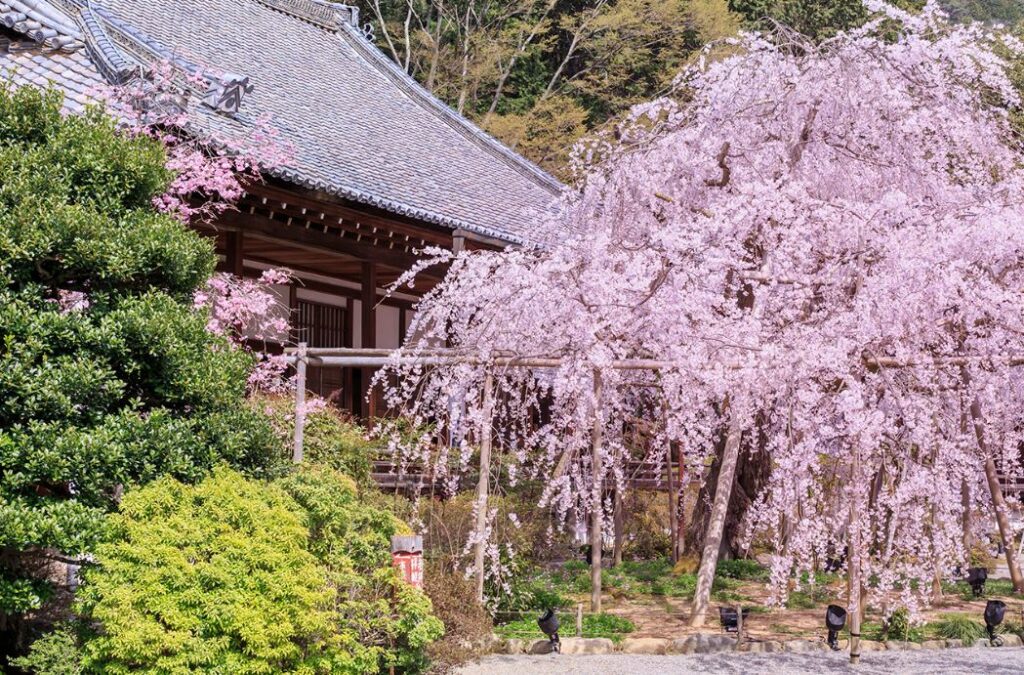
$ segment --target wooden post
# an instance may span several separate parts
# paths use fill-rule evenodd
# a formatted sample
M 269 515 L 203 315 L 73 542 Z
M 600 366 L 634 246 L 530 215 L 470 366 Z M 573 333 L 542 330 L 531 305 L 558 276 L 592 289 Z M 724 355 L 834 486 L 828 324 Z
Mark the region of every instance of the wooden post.
M 480 448 L 480 472 L 477 488 L 477 492 L 474 567 L 476 578 L 476 593 L 478 602 L 482 604 L 484 599 L 485 563 L 485 538 L 487 517 L 491 446 L 492 441 L 491 420 L 493 409 L 493 376 L 489 370 L 485 375 L 482 405 L 483 422 L 481 427 Z
M 603 492 L 603 471 L 601 453 L 603 438 L 603 427 L 600 410 L 602 391 L 602 383 L 600 371 L 594 370 L 594 418 L 591 438 L 592 462 L 592 485 L 591 528 L 590 536 L 592 589 L 591 594 L 591 611 L 598 614 L 601 610 L 601 575 L 603 510 L 602 506 Z
M 676 541 L 677 542 L 679 530 L 675 500 L 676 500 L 676 493 L 674 483 L 674 475 L 672 463 L 673 451 L 673 444 L 669 441 L 667 456 L 667 485 L 669 513 L 670 545 L 671 545 L 670 558 L 673 565 L 678 562 Z
M 1013 586 L 1013 593 L 1024 593 L 1024 581 L 1014 544 L 1014 535 L 1007 516 L 1007 505 L 998 480 L 998 472 L 984 435 L 984 419 L 979 399 L 974 395 L 970 405 L 970 413 L 978 446 L 985 460 L 984 470 L 990 493 L 1004 551 Z M 970 378 L 966 368 L 961 368 L 962 380 L 969 390 Z
M 238 278 L 242 278 L 244 274 L 243 231 L 239 230 L 231 230 L 226 233 L 226 252 L 225 259 L 227 271 Z
M 582 637 L 583 633 L 583 603 L 577 603 L 576 610 L 576 616 L 575 625 L 576 637 Z
M 690 623 L 691 627 L 700 627 L 704 625 L 710 600 L 711 590 L 716 569 L 727 512 L 738 459 L 742 428 L 740 421 L 741 408 L 730 404 L 731 411 L 728 435 L 725 443 L 710 520 L 705 537 L 705 544 L 702 554 L 692 608 Z
M 303 449 L 305 414 L 306 376 L 307 360 L 306 354 L 307 342 L 299 342 L 296 358 L 296 392 L 295 397 L 293 462 L 301 463 L 303 459 Z
M 362 262 L 361 313 L 361 324 L 362 349 L 368 349 L 377 347 L 376 337 L 377 268 L 374 262 Z M 364 368 L 361 374 L 360 397 L 363 416 L 370 422 L 376 415 L 376 402 L 371 390 L 371 382 L 374 372 L 374 368 Z
M 742 643 L 743 637 L 743 611 L 742 605 L 738 604 L 735 609 L 737 613 L 737 636 L 735 648 L 738 651 Z
M 861 605 L 861 567 L 860 560 L 861 546 L 858 509 L 860 466 L 860 449 L 858 441 L 853 450 L 851 474 L 849 518 L 848 529 L 848 616 L 850 624 L 850 662 L 853 666 L 859 663 L 860 655 Z

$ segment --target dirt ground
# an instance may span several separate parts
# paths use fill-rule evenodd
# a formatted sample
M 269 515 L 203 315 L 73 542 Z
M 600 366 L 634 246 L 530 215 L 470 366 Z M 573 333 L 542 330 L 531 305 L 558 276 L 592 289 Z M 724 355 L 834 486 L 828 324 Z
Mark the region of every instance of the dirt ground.
M 717 606 L 733 603 L 712 602 L 706 625 L 701 629 L 691 628 L 688 624 L 690 605 L 687 599 L 662 596 L 644 596 L 628 599 L 605 594 L 602 599 L 603 611 L 629 618 L 637 627 L 630 637 L 675 637 L 721 629 L 717 614 Z M 754 639 L 773 640 L 825 637 L 824 620 L 825 605 L 811 609 L 771 609 L 761 612 L 752 612 L 744 623 L 744 634 Z M 1006 620 L 1024 623 L 1024 602 L 1020 598 L 988 596 L 969 601 L 956 594 L 947 594 L 922 614 L 927 622 L 942 614 L 954 612 L 969 614 L 981 621 L 987 599 L 1003 599 L 1007 604 Z M 764 585 L 756 583 L 744 583 L 736 592 L 750 599 L 739 603 L 745 606 L 768 606 L 768 591 Z M 881 612 L 869 605 L 866 621 L 881 621 Z M 836 587 L 834 596 L 836 604 L 843 604 L 845 588 Z

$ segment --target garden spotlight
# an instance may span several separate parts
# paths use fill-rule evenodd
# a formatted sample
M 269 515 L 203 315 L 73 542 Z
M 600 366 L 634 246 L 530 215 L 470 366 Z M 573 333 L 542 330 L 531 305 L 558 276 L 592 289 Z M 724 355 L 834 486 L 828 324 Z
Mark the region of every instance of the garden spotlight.
M 994 646 L 1001 646 L 1002 640 L 995 635 L 995 629 L 1003 622 L 1006 606 L 1005 602 L 998 600 L 989 600 L 986 605 L 984 616 L 985 621 L 990 643 Z
M 538 620 L 538 625 L 541 630 L 549 639 L 553 652 L 557 653 L 560 652 L 560 643 L 557 631 L 560 625 L 558 618 L 553 609 L 549 608 Z
M 835 652 L 840 649 L 838 642 L 838 633 L 844 628 L 847 614 L 846 610 L 842 607 L 833 604 L 827 607 L 825 618 L 826 627 L 828 630 L 828 636 L 827 643 Z

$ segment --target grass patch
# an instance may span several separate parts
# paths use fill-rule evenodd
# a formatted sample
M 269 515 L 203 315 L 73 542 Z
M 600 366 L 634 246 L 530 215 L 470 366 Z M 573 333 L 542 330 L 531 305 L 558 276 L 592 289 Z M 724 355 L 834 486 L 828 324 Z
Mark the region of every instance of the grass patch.
M 979 597 L 1004 597 L 1013 596 L 1013 588 L 1012 581 L 1008 579 L 990 579 L 986 581 L 984 593 Z M 957 581 L 955 582 L 943 582 L 942 589 L 944 594 L 953 595 L 958 595 L 963 601 L 971 601 L 977 599 L 972 590 L 966 581 Z
M 936 637 L 940 638 L 961 640 L 964 646 L 969 646 L 979 639 L 987 637 L 987 633 L 984 625 L 966 614 L 953 613 L 941 615 L 938 620 L 926 624 L 927 631 Z
M 603 613 L 583 615 L 582 636 L 588 638 L 608 638 L 617 643 L 630 633 L 636 630 L 635 624 L 626 618 L 612 614 Z M 535 639 L 547 637 L 539 630 L 536 618 L 525 618 L 495 626 L 495 632 L 499 635 L 506 638 Z M 561 637 L 575 636 L 575 615 L 568 613 L 560 614 L 558 614 L 561 626 L 559 633 Z
M 737 559 L 735 560 L 725 560 L 718 563 L 716 569 L 716 577 L 720 577 L 737 580 L 750 581 L 767 581 L 769 577 L 769 570 L 754 560 L 744 559 Z

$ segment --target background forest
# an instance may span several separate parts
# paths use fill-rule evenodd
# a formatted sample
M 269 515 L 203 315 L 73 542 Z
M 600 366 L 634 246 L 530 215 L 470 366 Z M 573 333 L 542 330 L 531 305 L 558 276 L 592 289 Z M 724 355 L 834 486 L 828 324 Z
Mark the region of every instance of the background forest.
M 430 91 L 513 148 L 563 180 L 571 179 L 568 158 L 575 142 L 639 102 L 649 100 L 666 91 L 680 68 L 709 42 L 730 36 L 743 27 L 771 30 L 779 23 L 821 40 L 866 20 L 867 14 L 861 3 L 848 0 L 359 0 L 363 18 L 372 23 L 376 44 Z M 1016 26 L 1024 19 L 1024 4 L 1017 0 L 941 0 L 940 4 L 957 20 L 979 20 Z M 922 0 L 900 0 L 895 4 L 922 5 Z

